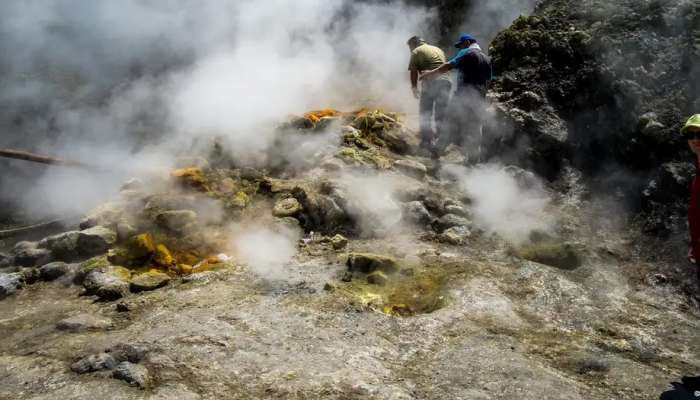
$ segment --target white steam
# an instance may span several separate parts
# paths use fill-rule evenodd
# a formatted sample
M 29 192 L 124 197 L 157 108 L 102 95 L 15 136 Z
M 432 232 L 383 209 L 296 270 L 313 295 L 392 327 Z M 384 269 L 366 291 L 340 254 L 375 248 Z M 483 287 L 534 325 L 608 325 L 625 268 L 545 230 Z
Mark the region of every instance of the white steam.
M 247 161 L 246 157 L 269 150 L 277 142 L 273 125 L 289 114 L 299 114 L 311 109 L 331 107 L 346 110 L 372 105 L 413 112 L 416 105 L 409 92 L 406 69 L 408 54 L 406 39 L 417 32 L 429 31 L 430 10 L 397 3 L 388 5 L 357 3 L 341 0 L 204 1 L 151 2 L 139 0 L 81 2 L 77 0 L 9 0 L 0 4 L 0 22 L 4 28 L 0 48 L 6 56 L 0 62 L 1 106 L 23 117 L 0 116 L 0 147 L 21 148 L 106 166 L 107 173 L 60 172 L 40 180 L 41 170 L 15 161 L 9 166 L 14 170 L 32 169 L 28 181 L 43 183 L 29 189 L 18 180 L 0 176 L 0 184 L 11 182 L 15 190 L 2 192 L 3 197 L 17 192 L 32 212 L 60 214 L 90 207 L 117 188 L 120 182 L 144 169 L 168 169 L 172 163 L 162 163 L 189 148 L 196 138 L 222 137 L 235 160 Z M 139 169 L 132 168 L 133 161 L 138 159 Z
M 456 177 L 461 188 L 467 196 L 471 199 L 474 222 L 481 228 L 488 232 L 497 234 L 512 243 L 518 244 L 528 240 L 532 231 L 552 232 L 555 221 L 553 214 L 547 210 L 551 203 L 551 199 L 544 186 L 533 174 L 520 170 L 509 170 L 499 165 L 493 164 L 484 164 L 476 167 L 467 169 L 460 167 L 446 167 L 446 172 Z
M 279 279 L 284 279 L 289 276 L 286 267 L 297 253 L 297 243 L 300 237 L 299 232 L 286 229 L 273 230 L 269 228 L 260 226 L 247 227 L 242 231 L 234 234 L 232 243 L 237 257 L 252 271 L 263 278 L 272 280 Z

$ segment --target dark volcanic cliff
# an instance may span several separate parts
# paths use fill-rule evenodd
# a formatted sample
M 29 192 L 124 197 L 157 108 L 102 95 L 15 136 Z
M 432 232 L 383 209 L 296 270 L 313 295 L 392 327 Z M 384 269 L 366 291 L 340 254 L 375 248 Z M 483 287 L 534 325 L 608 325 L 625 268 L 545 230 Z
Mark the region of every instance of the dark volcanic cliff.
M 641 2 L 624 0 L 608 1 L 575 1 L 553 0 L 539 3 L 533 16 L 520 18 L 494 39 L 490 50 L 497 76 L 492 89 L 499 116 L 514 125 L 513 135 L 503 135 L 502 124 L 491 130 L 499 138 L 494 154 L 515 148 L 518 161 L 536 169 L 542 175 L 555 180 L 566 164 L 579 169 L 596 184 L 608 191 L 622 195 L 633 209 L 661 216 L 648 219 L 646 229 L 657 232 L 670 230 L 668 216 L 682 214 L 689 176 L 693 173 L 692 156 L 677 132 L 688 116 L 700 110 L 700 47 L 700 3 L 678 0 Z

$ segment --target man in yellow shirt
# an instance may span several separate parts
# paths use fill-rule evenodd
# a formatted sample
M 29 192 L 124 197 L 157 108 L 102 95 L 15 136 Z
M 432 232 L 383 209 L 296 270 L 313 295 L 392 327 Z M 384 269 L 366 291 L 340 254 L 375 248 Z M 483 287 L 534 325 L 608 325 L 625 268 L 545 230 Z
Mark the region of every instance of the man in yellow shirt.
M 447 109 L 451 87 L 450 79 L 447 73 L 439 74 L 432 79 L 422 81 L 421 90 L 418 90 L 418 76 L 424 72 L 436 69 L 446 62 L 445 54 L 440 48 L 427 44 L 423 39 L 417 36 L 412 36 L 407 43 L 411 52 L 409 67 L 411 84 L 414 96 L 419 100 L 420 131 L 422 152 L 435 155 L 433 144 L 436 135 L 443 135 L 447 134 L 445 125 Z M 433 129 L 433 117 L 435 122 L 435 129 Z

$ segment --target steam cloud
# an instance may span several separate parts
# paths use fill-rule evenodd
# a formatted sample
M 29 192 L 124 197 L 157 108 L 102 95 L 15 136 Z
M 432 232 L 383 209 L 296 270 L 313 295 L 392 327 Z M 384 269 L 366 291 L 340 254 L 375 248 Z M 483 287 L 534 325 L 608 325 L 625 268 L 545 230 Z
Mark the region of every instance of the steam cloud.
M 470 169 L 454 166 L 445 166 L 445 172 L 457 178 L 461 189 L 472 201 L 472 209 L 475 223 L 487 232 L 495 233 L 513 243 L 517 244 L 527 241 L 531 232 L 535 230 L 546 232 L 552 232 L 555 221 L 552 213 L 547 211 L 551 200 L 542 183 L 532 174 L 524 173 L 517 178 L 501 165 L 493 164 L 485 164 Z
M 260 226 L 253 226 L 244 230 L 238 234 L 234 235 L 233 244 L 237 256 L 256 274 L 266 279 L 282 279 L 287 275 L 285 267 L 297 253 L 297 242 L 300 237 L 299 233 L 288 229 L 273 230 Z
M 461 28 L 462 32 L 470 32 L 482 42 L 488 44 L 503 29 L 509 25 L 520 15 L 529 15 L 534 9 L 538 0 L 489 0 L 491 1 L 477 2 L 468 8 L 465 21 Z
M 412 110 L 416 107 L 406 84 L 406 39 L 417 31 L 429 31 L 430 10 L 397 4 L 388 5 L 316 0 L 256 2 L 252 0 L 154 3 L 140 0 L 83 2 L 74 0 L 32 1 L 4 1 L 0 6 L 0 19 L 4 35 L 0 48 L 6 56 L 0 62 L 1 107 L 10 111 L 0 118 L 0 146 L 26 149 L 84 161 L 99 166 L 105 173 L 65 171 L 44 173 L 39 167 L 4 160 L 0 182 L 3 188 L 2 197 L 12 197 L 38 215 L 82 211 L 113 192 L 120 182 L 131 175 L 171 168 L 173 155 L 189 148 L 196 137 L 223 136 L 234 158 L 248 161 L 249 155 L 263 152 L 275 144 L 274 124 L 286 115 L 324 107 L 348 109 L 363 105 L 380 105 L 397 110 Z

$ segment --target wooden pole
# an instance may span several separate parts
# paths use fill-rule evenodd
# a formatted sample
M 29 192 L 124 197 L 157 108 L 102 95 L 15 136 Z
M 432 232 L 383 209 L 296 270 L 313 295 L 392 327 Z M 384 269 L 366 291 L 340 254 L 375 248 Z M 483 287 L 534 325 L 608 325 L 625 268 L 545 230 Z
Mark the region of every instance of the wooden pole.
M 54 157 L 39 155 L 23 151 L 17 150 L 0 148 L 0 157 L 7 158 L 16 159 L 45 164 L 69 166 L 74 167 L 88 167 L 86 164 L 71 160 L 62 159 Z

